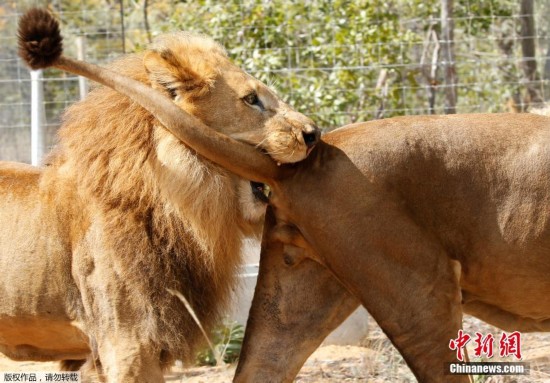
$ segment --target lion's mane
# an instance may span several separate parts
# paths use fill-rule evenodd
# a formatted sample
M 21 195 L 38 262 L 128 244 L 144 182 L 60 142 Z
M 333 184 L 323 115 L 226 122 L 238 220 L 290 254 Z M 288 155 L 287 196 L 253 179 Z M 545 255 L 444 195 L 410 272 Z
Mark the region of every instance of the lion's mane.
M 145 323 L 147 328 L 139 329 L 163 349 L 175 357 L 188 357 L 191 351 L 201 339 L 198 328 L 179 300 L 168 293 L 167 289 L 177 290 L 187 298 L 203 325 L 209 329 L 219 318 L 220 314 L 226 307 L 234 281 L 235 269 L 240 260 L 240 247 L 242 236 L 252 229 L 239 214 L 236 180 L 224 170 L 200 158 L 164 131 L 152 115 L 123 95 L 104 87 L 97 87 L 83 101 L 75 104 L 67 110 L 62 127 L 59 132 L 59 145 L 49 159 L 45 177 L 55 172 L 55 177 L 72 178 L 78 197 L 88 207 L 88 222 L 100 220 L 105 234 L 102 240 L 110 250 L 100 256 L 109 256 L 118 274 L 119 280 L 131 293 L 131 302 L 126 302 L 137 317 L 135 323 Z M 114 70 L 148 83 L 141 56 L 135 54 L 113 64 Z M 156 155 L 159 148 L 177 157 L 177 170 L 163 165 Z M 103 316 L 91 314 L 89 326 L 100 330 L 108 327 L 110 323 L 101 323 Z M 212 54 L 222 54 L 220 49 Z

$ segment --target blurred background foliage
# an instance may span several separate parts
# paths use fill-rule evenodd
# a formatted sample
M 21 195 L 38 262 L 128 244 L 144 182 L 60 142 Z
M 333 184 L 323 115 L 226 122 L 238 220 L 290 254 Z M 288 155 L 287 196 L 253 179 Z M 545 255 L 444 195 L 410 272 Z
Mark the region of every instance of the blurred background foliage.
M 28 72 L 17 59 L 15 38 L 17 17 L 29 6 L 46 5 L 61 18 L 67 53 L 76 57 L 75 37 L 86 36 L 86 60 L 102 63 L 126 53 L 142 50 L 159 33 L 176 30 L 188 30 L 208 34 L 225 46 L 232 59 L 250 73 L 274 87 L 280 95 L 298 110 L 309 115 L 327 130 L 353 122 L 406 114 L 444 113 L 445 91 L 450 86 L 443 67 L 449 64 L 442 53 L 443 48 L 441 10 L 445 5 L 452 5 L 453 39 L 451 64 L 455 72 L 456 108 L 458 113 L 477 112 L 524 111 L 550 98 L 550 17 L 550 0 L 357 0 L 353 1 L 227 0 L 50 0 L 0 1 L 0 37 L 3 41 L 0 58 L 0 159 L 26 160 L 25 147 L 29 121 L 29 95 Z M 47 70 L 45 84 L 47 120 L 52 137 L 59 124 L 59 115 L 66 106 L 78 99 L 77 83 L 73 76 Z M 526 58 L 522 50 L 524 42 L 535 44 L 535 75 L 527 75 L 525 67 Z M 534 11 L 530 20 L 536 32 L 528 37 L 522 29 L 523 17 L 521 10 L 526 3 L 533 5 Z

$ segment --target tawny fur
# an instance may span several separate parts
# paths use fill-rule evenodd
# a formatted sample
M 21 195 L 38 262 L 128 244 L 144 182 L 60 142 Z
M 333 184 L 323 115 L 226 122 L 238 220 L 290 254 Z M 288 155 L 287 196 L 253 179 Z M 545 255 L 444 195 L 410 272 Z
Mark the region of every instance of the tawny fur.
M 16 360 L 88 360 L 87 367 L 101 364 L 106 382 L 162 381 L 161 369 L 176 358 L 189 359 L 202 339 L 199 330 L 182 303 L 166 289 L 178 290 L 187 298 L 205 328 L 210 329 L 227 305 L 240 259 L 241 240 L 247 235 L 254 235 L 259 227 L 264 205 L 253 198 L 248 182 L 199 157 L 162 127 L 150 113 L 124 96 L 104 87 L 97 87 L 82 101 L 71 106 L 64 116 L 57 147 L 46 160 L 46 167 L 40 170 L 21 164 L 0 163 L 0 265 L 6 272 L 0 282 L 0 340 L 0 351 Z M 281 101 L 265 86 L 230 63 L 223 49 L 209 38 L 184 33 L 161 36 L 144 54 L 130 55 L 111 65 L 111 69 L 161 90 L 177 105 L 214 129 L 227 134 L 241 134 L 250 126 L 258 127 L 255 134 L 265 151 L 277 151 L 278 161 L 304 159 L 308 148 L 299 132 L 312 127 L 313 123 Z M 262 110 L 243 102 L 242 98 L 254 91 L 266 108 Z M 77 368 L 80 362 L 66 361 L 65 368 Z M 25 279 L 23 269 L 34 279 Z

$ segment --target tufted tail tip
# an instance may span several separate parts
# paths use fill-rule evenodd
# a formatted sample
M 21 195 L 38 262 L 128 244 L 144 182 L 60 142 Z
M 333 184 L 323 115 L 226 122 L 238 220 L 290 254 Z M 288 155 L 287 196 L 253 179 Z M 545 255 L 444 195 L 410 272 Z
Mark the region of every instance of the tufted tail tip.
M 62 54 L 63 50 L 62 39 L 58 22 L 50 12 L 41 8 L 31 8 L 19 19 L 18 34 L 18 51 L 19 55 L 31 69 L 35 70 L 53 66 Z

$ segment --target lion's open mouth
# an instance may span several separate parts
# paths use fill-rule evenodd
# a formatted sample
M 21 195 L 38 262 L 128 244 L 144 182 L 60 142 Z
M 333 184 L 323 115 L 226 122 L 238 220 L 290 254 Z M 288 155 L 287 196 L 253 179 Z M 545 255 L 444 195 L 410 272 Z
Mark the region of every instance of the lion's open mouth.
M 256 199 L 262 202 L 267 204 L 269 201 L 270 190 L 269 186 L 259 182 L 251 181 L 250 183 L 252 191 L 253 194 Z

